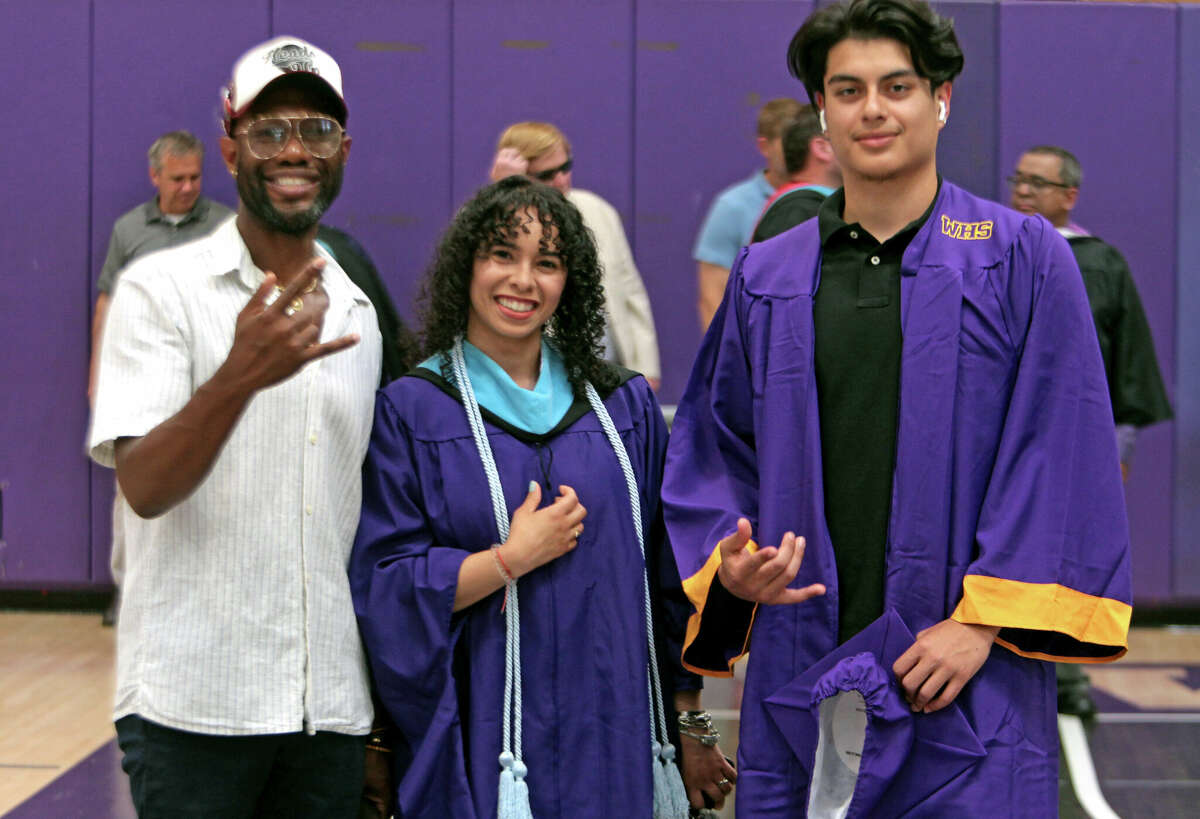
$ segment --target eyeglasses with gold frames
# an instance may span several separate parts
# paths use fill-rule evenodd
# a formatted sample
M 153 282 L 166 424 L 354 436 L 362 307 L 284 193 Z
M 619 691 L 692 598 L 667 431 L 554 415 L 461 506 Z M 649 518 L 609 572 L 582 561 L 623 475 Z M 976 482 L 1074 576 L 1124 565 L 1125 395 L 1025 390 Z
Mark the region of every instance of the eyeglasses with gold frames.
M 234 136 L 245 136 L 247 145 L 252 155 L 261 160 L 272 159 L 280 154 L 294 135 L 305 149 L 315 158 L 324 159 L 332 157 L 341 147 L 344 135 L 343 127 L 334 119 L 318 116 L 300 117 L 270 117 L 252 121 L 246 127 L 234 132 Z

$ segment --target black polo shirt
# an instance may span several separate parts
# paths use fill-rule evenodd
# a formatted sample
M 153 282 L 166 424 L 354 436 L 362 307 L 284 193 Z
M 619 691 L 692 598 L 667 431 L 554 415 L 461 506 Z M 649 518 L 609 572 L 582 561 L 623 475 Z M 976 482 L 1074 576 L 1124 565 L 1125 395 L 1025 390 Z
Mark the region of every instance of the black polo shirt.
M 820 425 L 826 517 L 838 566 L 839 610 L 839 645 L 867 626 L 883 613 L 887 539 L 895 458 L 901 352 L 900 271 L 903 252 L 932 212 L 933 202 L 923 215 L 881 244 L 859 224 L 843 222 L 844 192 L 841 188 L 824 201 L 817 214 L 822 249 L 820 279 L 814 302 L 815 364 Z

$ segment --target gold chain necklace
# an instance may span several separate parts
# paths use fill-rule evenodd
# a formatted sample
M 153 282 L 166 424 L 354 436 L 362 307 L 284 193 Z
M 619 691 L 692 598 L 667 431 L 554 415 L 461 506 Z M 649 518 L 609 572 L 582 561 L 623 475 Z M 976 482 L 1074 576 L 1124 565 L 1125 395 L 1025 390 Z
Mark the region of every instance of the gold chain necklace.
M 299 312 L 303 309 L 304 304 L 302 296 L 310 294 L 315 291 L 319 284 L 319 277 L 313 279 L 298 295 L 294 296 L 289 304 L 289 308 L 293 314 Z M 277 284 L 274 287 L 277 294 L 282 294 L 286 288 Z

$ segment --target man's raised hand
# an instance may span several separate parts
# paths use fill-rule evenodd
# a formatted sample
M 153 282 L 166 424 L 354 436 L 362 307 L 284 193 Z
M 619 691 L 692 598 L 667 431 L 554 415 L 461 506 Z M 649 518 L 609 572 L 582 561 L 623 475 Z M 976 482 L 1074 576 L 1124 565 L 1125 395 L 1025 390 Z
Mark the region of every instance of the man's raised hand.
M 276 277 L 268 271 L 259 288 L 238 315 L 233 346 L 222 368 L 227 376 L 252 392 L 271 386 L 288 378 L 309 362 L 345 349 L 359 342 L 359 336 L 351 334 L 323 343 L 318 343 L 324 310 L 291 311 L 290 304 L 317 280 L 325 264 L 323 259 L 314 258 L 269 305 L 268 300 L 275 287 Z
M 757 603 L 776 604 L 800 603 L 825 593 L 825 586 L 819 583 L 796 589 L 788 588 L 788 584 L 796 577 L 802 562 L 805 546 L 805 538 L 798 538 L 791 532 L 785 533 L 778 548 L 769 546 L 759 548 L 752 552 L 747 547 L 753 534 L 748 519 L 739 518 L 736 532 L 718 542 L 718 547 L 721 553 L 721 563 L 718 572 L 722 585 L 735 596 Z

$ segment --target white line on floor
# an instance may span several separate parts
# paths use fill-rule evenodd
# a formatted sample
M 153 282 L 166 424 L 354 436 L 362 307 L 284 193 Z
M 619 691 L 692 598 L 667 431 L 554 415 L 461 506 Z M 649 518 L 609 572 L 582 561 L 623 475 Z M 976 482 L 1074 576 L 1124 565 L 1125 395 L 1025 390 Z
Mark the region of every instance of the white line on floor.
M 1129 713 L 1100 713 L 1096 715 L 1096 721 L 1102 723 L 1200 723 L 1200 713 L 1196 712 L 1133 712 Z
M 1058 726 L 1064 755 L 1070 775 L 1072 785 L 1079 804 L 1092 819 L 1120 819 L 1106 802 L 1100 788 L 1082 722 L 1079 717 L 1072 715 L 1058 714 Z

